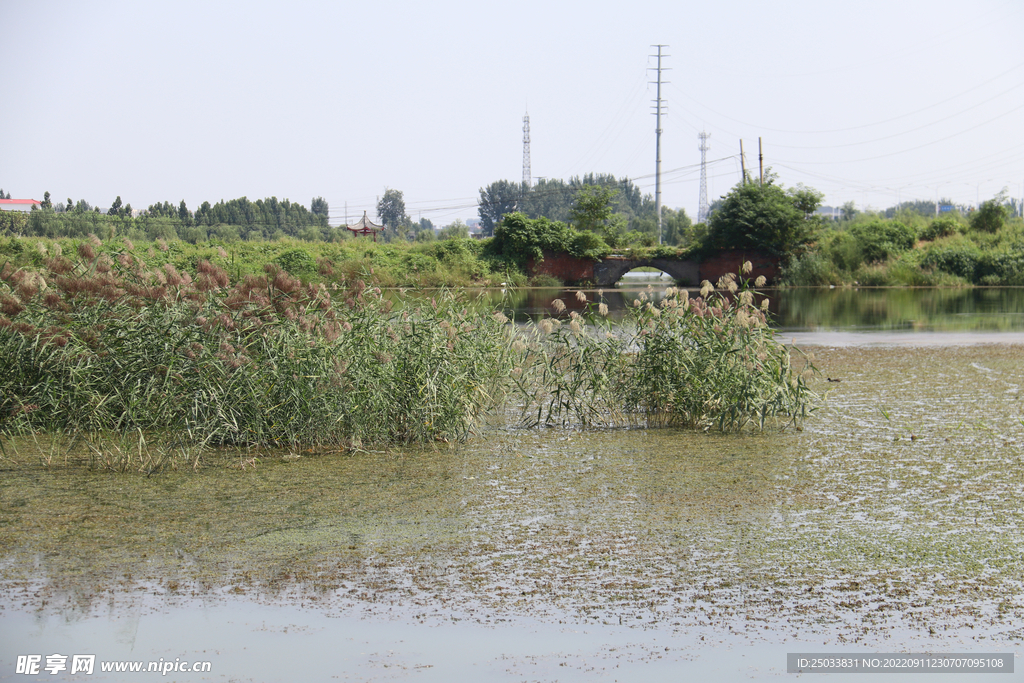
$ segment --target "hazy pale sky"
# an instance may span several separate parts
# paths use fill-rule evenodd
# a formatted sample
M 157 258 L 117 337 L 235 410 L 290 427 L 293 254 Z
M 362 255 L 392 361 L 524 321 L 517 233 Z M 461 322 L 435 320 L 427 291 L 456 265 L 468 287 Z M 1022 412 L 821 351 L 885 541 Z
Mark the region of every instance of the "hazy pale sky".
M 442 225 L 475 217 L 480 188 L 499 179 L 522 179 L 524 113 L 530 114 L 532 176 L 563 179 L 591 172 L 628 176 L 653 195 L 655 162 L 653 44 L 664 44 L 666 114 L 662 123 L 663 204 L 698 215 L 700 169 L 699 131 L 708 131 L 708 200 L 724 195 L 740 178 L 739 145 L 742 138 L 748 166 L 756 171 L 759 136 L 766 161 L 786 187 L 802 183 L 825 192 L 825 204 L 883 208 L 902 200 L 948 197 L 963 204 L 987 199 L 1006 187 L 1014 198 L 1024 194 L 1024 7 L 1022 0 L 932 0 L 636 2 L 384 2 L 52 2 L 0 0 L 0 58 L 6 83 L 0 113 L 0 187 L 17 198 L 84 199 L 106 210 L 117 195 L 137 209 L 165 200 L 195 208 L 203 200 L 276 197 L 308 204 L 315 195 L 328 199 L 333 223 L 362 216 L 388 187 L 403 191 L 409 215 Z

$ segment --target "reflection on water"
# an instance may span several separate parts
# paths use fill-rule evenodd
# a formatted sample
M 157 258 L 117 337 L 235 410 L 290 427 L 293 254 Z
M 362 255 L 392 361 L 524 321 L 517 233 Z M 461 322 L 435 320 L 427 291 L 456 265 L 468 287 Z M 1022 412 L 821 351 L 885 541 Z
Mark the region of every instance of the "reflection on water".
M 934 333 L 977 332 L 1024 332 L 1024 288 L 985 288 L 935 289 L 924 288 L 826 289 L 791 288 L 780 290 L 763 290 L 774 318 L 774 326 L 785 332 L 929 332 Z M 575 300 L 577 289 L 549 288 L 526 288 L 517 290 L 479 290 L 472 298 L 480 307 L 513 313 L 520 322 L 553 314 L 552 301 L 557 298 L 562 299 L 570 310 L 582 310 L 585 306 Z M 601 301 L 607 304 L 612 318 L 618 320 L 642 293 L 657 301 L 670 283 L 656 281 L 645 283 L 628 283 L 604 290 L 583 289 L 590 303 Z
M 772 309 L 776 314 L 779 328 L 789 330 L 908 331 L 923 332 L 1024 332 L 1024 288 L 896 289 L 791 289 L 775 293 L 776 302 Z

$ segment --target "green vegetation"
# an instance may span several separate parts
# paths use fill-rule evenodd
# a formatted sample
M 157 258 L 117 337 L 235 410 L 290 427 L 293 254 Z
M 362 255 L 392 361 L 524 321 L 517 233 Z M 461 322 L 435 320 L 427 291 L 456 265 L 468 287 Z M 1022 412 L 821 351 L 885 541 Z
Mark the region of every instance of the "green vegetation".
M 558 319 L 541 319 L 530 357 L 532 365 L 520 381 L 521 391 L 532 399 L 522 404 L 526 424 L 602 426 L 634 425 L 653 426 L 679 426 L 703 430 L 738 431 L 750 426 L 763 430 L 769 420 L 783 415 L 795 419 L 806 416 L 813 398 L 803 375 L 792 371 L 789 350 L 777 341 L 766 323 L 767 299 L 757 306 L 750 285 L 730 275 L 719 282 L 719 291 L 706 281 L 698 298 L 690 299 L 686 290 L 671 288 L 656 306 L 651 291 L 641 295 L 620 328 L 599 320 L 608 310 L 601 303 L 587 302 L 584 293 L 577 293 L 578 303 L 586 304 L 589 315 L 570 312 L 567 323 Z M 556 313 L 565 309 L 564 302 L 556 299 Z
M 997 286 L 1024 286 L 1024 221 L 1013 217 L 1001 194 L 965 216 L 958 212 L 937 217 L 925 207 L 925 214 L 907 210 L 893 213 L 888 218 L 880 214 L 845 212 L 843 220 L 825 225 L 816 235 L 816 241 L 789 263 L 784 273 L 784 282 L 794 285 L 954 286 L 978 285 Z
M 738 249 L 755 249 L 786 259 L 800 254 L 807 244 L 812 242 L 821 222 L 813 214 L 820 204 L 822 195 L 815 190 L 801 186 L 787 190 L 774 182 L 776 177 L 769 172 L 765 183 L 744 182 L 738 185 L 720 202 L 708 220 L 708 233 L 702 244 L 702 250 Z
M 618 179 L 610 174 L 588 174 L 565 181 L 558 179 L 542 179 L 531 187 L 505 180 L 498 181 L 480 189 L 479 214 L 485 235 L 494 235 L 504 216 L 517 212 L 529 219 L 544 219 L 564 223 L 577 230 L 597 233 L 611 248 L 618 249 L 633 246 L 651 246 L 659 243 L 657 231 L 658 221 L 653 199 L 628 178 Z M 674 210 L 663 208 L 663 245 L 685 246 L 694 241 L 694 229 L 684 209 Z
M 731 301 L 706 285 L 701 298 L 690 301 L 682 291 L 640 309 L 619 334 L 605 327 L 603 337 L 587 334 L 589 322 L 574 312 L 563 329 L 558 318 L 543 319 L 533 331 L 523 332 L 499 313 L 474 312 L 447 293 L 399 311 L 359 279 L 346 288 L 302 281 L 282 269 L 279 262 L 309 268 L 305 251 L 284 251 L 258 275 L 247 274 L 231 283 L 224 252 L 185 271 L 168 262 L 158 267 L 130 243 L 110 249 L 94 238 L 78 243 L 74 261 L 55 244 L 50 254 L 37 249 L 41 267 L 0 266 L 0 437 L 45 435 L 63 451 L 84 440 L 95 455 L 94 465 L 111 469 L 151 471 L 184 462 L 197 464 L 206 445 L 320 447 L 465 439 L 479 416 L 511 400 L 531 422 L 682 424 L 698 428 L 741 429 L 777 415 L 803 416 L 812 394 L 790 368 L 788 351 L 774 340 L 748 290 Z M 725 281 L 729 294 L 736 294 L 736 282 Z M 599 316 L 608 310 L 591 301 Z M 439 244 L 457 249 L 459 240 Z
M 413 243 L 401 241 L 380 244 L 364 238 L 332 242 L 308 242 L 290 238 L 272 241 L 219 241 L 191 243 L 158 238 L 154 241 L 134 241 L 130 239 L 112 239 L 94 247 L 98 253 L 105 253 L 114 261 L 122 251 L 129 250 L 149 268 L 161 268 L 170 263 L 180 271 L 194 271 L 200 260 L 207 260 L 225 269 L 233 283 L 249 275 L 262 275 L 267 263 L 274 263 L 306 282 L 350 287 L 357 279 L 381 287 L 487 286 L 505 283 L 525 284 L 526 276 L 510 267 L 506 260 L 488 252 L 486 240 L 456 239 Z M 40 268 L 55 251 L 74 254 L 82 243 L 90 239 L 49 239 L 0 237 L 0 265 L 6 260 L 17 267 Z

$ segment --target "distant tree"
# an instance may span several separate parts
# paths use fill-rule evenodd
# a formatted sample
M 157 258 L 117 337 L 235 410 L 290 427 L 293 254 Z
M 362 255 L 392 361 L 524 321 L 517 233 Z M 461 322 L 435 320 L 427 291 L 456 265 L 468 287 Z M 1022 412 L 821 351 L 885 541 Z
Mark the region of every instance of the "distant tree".
M 993 198 L 982 203 L 980 207 L 970 215 L 970 229 L 992 233 L 997 232 L 1005 225 L 1010 216 L 1010 207 L 1006 205 L 1006 191 L 1004 190 Z
M 322 197 L 319 196 L 311 200 L 310 210 L 314 215 L 319 216 L 323 219 L 324 224 L 327 223 L 329 216 L 329 203 Z
M 386 188 L 383 197 L 377 202 L 377 214 L 385 227 L 385 238 L 389 240 L 400 236 L 401 230 L 408 222 L 403 195 L 401 191 Z
M 192 214 L 187 207 L 185 200 L 182 198 L 177 209 L 177 216 L 182 225 L 188 227 L 192 226 L 193 222 Z
M 480 195 L 478 211 L 484 236 L 493 236 L 495 228 L 506 214 L 517 211 L 523 196 L 523 187 L 520 183 L 516 183 L 506 180 L 501 180 L 492 183 L 485 188 L 480 188 Z
M 75 206 L 71 198 L 67 198 L 66 203 L 65 212 L 71 212 L 74 210 Z
M 775 176 L 769 172 L 764 184 L 754 183 L 739 184 L 724 198 L 721 207 L 709 217 L 707 245 L 717 249 L 740 248 L 753 248 L 785 258 L 797 253 L 813 239 L 821 220 L 812 214 L 820 204 L 822 194 L 814 190 L 800 186 L 788 191 L 774 183 Z
M 663 208 L 663 241 L 665 244 L 678 246 L 687 245 L 692 239 L 692 221 L 686 213 L 685 209 L 681 208 L 677 210 L 667 208 Z
M 841 219 L 844 221 L 849 221 L 856 217 L 858 212 L 853 201 L 848 201 L 841 206 Z
M 616 194 L 616 190 L 594 185 L 585 185 L 577 193 L 570 212 L 570 219 L 572 227 L 580 230 L 599 231 L 605 226 L 613 211 L 611 203 Z
M 533 219 L 542 217 L 564 222 L 570 219 L 569 213 L 576 189 L 561 179 L 541 179 L 523 196 L 519 210 L 529 218 Z
M 109 215 L 121 215 L 123 210 L 121 196 L 117 196 L 107 213 Z
M 80 199 L 75 205 L 75 211 L 81 213 L 92 212 L 93 208 L 86 200 Z
M 53 209 L 52 203 L 50 199 L 51 195 L 49 191 L 44 192 L 44 198 L 41 204 L 41 209 Z
M 468 228 L 462 220 L 458 219 L 457 220 L 441 229 L 439 237 L 446 240 L 451 239 L 470 238 L 470 233 Z

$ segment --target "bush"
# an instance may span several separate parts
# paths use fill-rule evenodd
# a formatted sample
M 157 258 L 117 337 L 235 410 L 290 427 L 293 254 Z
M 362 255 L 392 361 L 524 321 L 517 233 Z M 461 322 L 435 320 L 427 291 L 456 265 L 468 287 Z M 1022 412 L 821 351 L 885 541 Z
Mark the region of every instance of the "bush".
M 998 232 L 1006 223 L 1010 216 L 1010 209 L 1005 204 L 1005 197 L 1001 195 L 980 204 L 982 205 L 970 215 L 970 226 L 972 230 L 991 233 Z
M 594 233 L 589 231 L 584 231 L 578 232 L 574 231 L 569 244 L 568 252 L 578 258 L 594 260 L 599 260 L 605 258 L 612 252 L 608 245 L 601 237 Z
M 913 247 L 916 240 L 916 235 L 911 227 L 897 221 L 874 220 L 869 222 L 856 224 L 850 228 L 850 232 L 857 240 L 866 261 L 872 263 L 885 261 L 891 256 L 895 256 Z
M 316 261 L 312 256 L 302 249 L 291 249 L 277 256 L 273 261 L 288 273 L 297 276 L 310 276 L 317 272 L 317 266 Z
M 795 286 L 822 286 L 842 282 L 835 271 L 833 265 L 826 256 L 817 251 L 810 251 L 793 259 L 782 270 L 781 279 L 785 284 Z
M 822 250 L 831 260 L 837 268 L 852 273 L 863 264 L 864 256 L 860 242 L 855 235 L 848 231 L 843 230 L 832 234 L 824 244 Z
M 950 216 L 934 219 L 921 234 L 921 240 L 933 241 L 940 238 L 963 233 L 963 227 L 959 220 Z
M 926 252 L 920 263 L 923 268 L 937 270 L 963 278 L 969 282 L 975 282 L 981 251 L 975 244 L 963 238 L 933 244 Z
M 1024 252 L 1016 251 L 998 251 L 983 253 L 977 261 L 976 272 L 977 281 L 982 284 L 990 286 L 996 285 L 1011 286 L 1019 286 L 1024 285 Z

